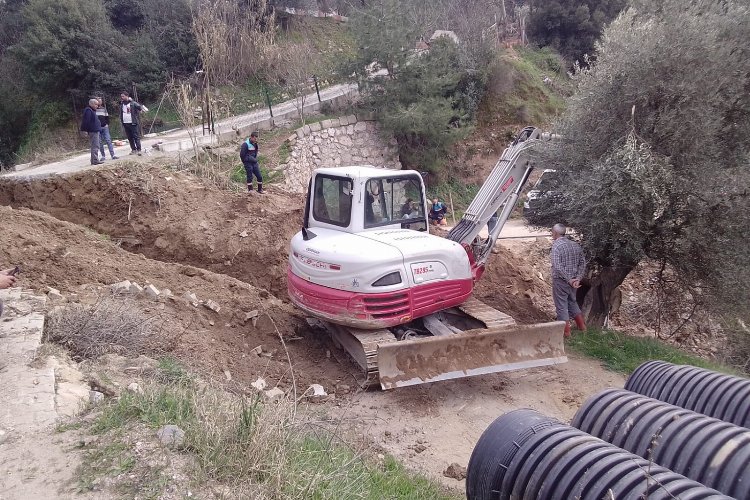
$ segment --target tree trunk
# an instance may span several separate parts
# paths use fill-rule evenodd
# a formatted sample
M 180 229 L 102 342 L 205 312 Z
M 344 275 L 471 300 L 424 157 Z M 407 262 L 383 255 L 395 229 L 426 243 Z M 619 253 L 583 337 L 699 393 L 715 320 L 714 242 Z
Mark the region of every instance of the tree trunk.
M 629 266 L 609 267 L 602 268 L 598 275 L 584 281 L 577 295 L 577 300 L 584 314 L 588 326 L 600 328 L 604 327 L 613 308 L 617 308 L 621 299 L 621 294 L 619 287 L 635 266 L 630 264 Z

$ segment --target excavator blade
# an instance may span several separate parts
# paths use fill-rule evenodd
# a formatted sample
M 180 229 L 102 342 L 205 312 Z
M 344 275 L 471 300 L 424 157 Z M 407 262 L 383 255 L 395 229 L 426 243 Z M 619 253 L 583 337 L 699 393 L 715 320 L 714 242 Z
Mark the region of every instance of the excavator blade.
M 380 383 L 383 390 L 450 379 L 564 363 L 566 359 L 563 339 L 564 321 L 489 329 L 479 329 L 448 336 L 440 336 L 382 344 L 378 346 L 377 359 Z

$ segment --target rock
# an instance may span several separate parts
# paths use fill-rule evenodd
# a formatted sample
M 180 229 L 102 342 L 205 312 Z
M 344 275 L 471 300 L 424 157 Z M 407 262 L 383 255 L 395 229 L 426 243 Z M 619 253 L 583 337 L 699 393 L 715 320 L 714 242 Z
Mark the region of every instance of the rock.
M 314 401 L 324 401 L 328 395 L 321 384 L 311 384 L 305 393 L 305 395 L 309 400 Z
M 412 449 L 418 454 L 423 452 L 428 448 L 423 444 L 417 444 L 412 447 Z
M 232 380 L 232 376 L 230 371 L 226 369 L 222 371 L 223 372 L 227 381 L 231 381 Z
M 105 398 L 105 395 L 101 392 L 93 390 L 89 390 L 89 400 L 90 404 L 95 405 L 97 405 L 103 402 Z
M 243 231 L 238 235 L 242 238 L 244 238 L 248 237 L 248 235 L 247 231 Z
M 258 391 L 263 391 L 267 386 L 266 382 L 263 378 L 259 378 L 254 382 L 250 385 Z
M 317 146 L 313 146 L 312 148 L 312 152 L 315 156 L 316 155 L 320 154 L 320 148 Z
M 264 290 L 260 290 L 259 295 L 262 298 L 268 298 L 270 295 L 268 291 Z
M 358 121 L 354 126 L 354 131 L 357 132 L 363 132 L 367 130 L 367 127 L 365 122 Z
M 138 394 L 142 394 L 143 392 L 142 388 L 140 387 L 138 383 L 134 382 L 127 386 L 127 389 L 131 392 Z
M 284 397 L 285 392 L 277 387 L 269 390 L 264 391 L 264 395 L 267 401 L 270 402 L 275 401 Z
M 467 476 L 467 469 L 459 464 L 457 463 L 451 463 L 442 474 L 446 477 L 451 478 L 459 481 L 465 479 Z
M 327 131 L 329 137 L 335 137 L 335 129 L 331 128 L 330 127 Z
M 165 425 L 157 431 L 156 435 L 164 446 L 176 449 L 182 447 L 185 437 L 185 432 L 176 425 Z
M 116 294 L 123 294 L 128 293 L 132 284 L 128 279 L 124 281 L 120 282 L 114 284 L 110 286 L 112 292 Z
M 348 394 L 351 390 L 350 386 L 345 384 L 337 384 L 336 387 L 336 392 L 339 393 L 344 394 Z
M 252 310 L 252 311 L 245 313 L 245 318 L 244 316 L 243 324 L 245 324 L 249 321 L 253 320 L 253 325 L 254 327 L 257 323 L 257 319 L 259 315 L 259 311 L 257 310 Z
M 183 296 L 189 303 L 195 307 L 199 306 L 199 302 L 197 297 L 194 293 L 190 292 L 186 292 Z
M 162 290 L 161 291 L 160 295 L 163 297 L 168 298 L 173 298 L 173 294 L 171 290 L 166 288 Z
M 218 303 L 214 301 L 209 299 L 204 303 L 204 307 L 205 307 L 217 313 L 221 310 L 221 308 Z
M 59 290 L 58 290 L 54 288 L 48 287 L 47 297 L 52 300 L 61 300 L 63 297 Z
M 131 283 L 131 285 L 129 289 L 129 292 L 133 294 L 139 294 L 143 292 L 143 288 L 137 283 L 133 282 L 135 283 Z
M 145 287 L 144 291 L 147 296 L 152 299 L 158 299 L 160 295 L 160 292 L 154 285 L 150 284 L 149 285 Z
M 322 128 L 320 121 L 309 125 L 309 127 L 312 132 L 316 132 L 321 130 Z
M 250 353 L 259 356 L 263 353 L 263 350 L 261 345 L 259 345 L 251 350 Z
M 182 274 L 190 277 L 201 276 L 203 275 L 202 271 L 192 267 L 185 266 L 180 269 L 180 274 Z

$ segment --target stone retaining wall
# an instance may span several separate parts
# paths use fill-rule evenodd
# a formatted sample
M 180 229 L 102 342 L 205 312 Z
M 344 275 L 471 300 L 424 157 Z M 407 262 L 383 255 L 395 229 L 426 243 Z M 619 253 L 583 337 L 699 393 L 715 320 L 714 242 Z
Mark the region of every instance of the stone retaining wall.
M 370 165 L 387 168 L 400 169 L 401 165 L 398 158 L 398 150 L 395 138 L 388 141 L 382 137 L 378 125 L 370 115 L 350 115 L 307 125 L 298 129 L 287 140 L 291 150 L 290 156 L 285 166 L 285 185 L 288 190 L 294 192 L 304 192 L 307 188 L 310 177 L 314 169 L 322 167 L 339 167 L 357 165 Z

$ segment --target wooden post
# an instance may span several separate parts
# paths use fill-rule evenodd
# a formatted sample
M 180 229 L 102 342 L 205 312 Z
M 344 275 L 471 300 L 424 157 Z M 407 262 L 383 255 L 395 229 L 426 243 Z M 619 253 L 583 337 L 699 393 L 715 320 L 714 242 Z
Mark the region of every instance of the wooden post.
M 449 198 L 451 210 L 451 216 L 453 225 L 455 228 L 456 223 L 455 218 L 455 213 L 453 205 L 452 196 L 452 192 L 449 188 Z

